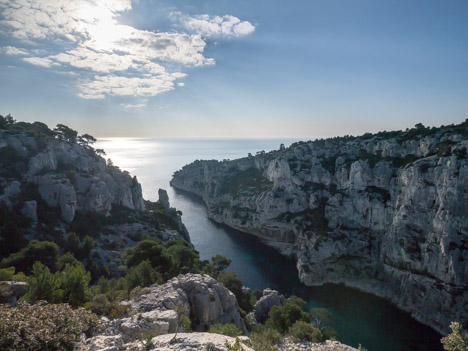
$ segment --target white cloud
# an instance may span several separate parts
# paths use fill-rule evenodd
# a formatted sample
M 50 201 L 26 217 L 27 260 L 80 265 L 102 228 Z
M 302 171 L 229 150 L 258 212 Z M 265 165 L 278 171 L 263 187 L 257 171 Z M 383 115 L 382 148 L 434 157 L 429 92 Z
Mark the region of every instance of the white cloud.
M 47 58 L 41 57 L 25 57 L 27 58 L 23 58 L 23 60 L 31 64 L 35 65 L 49 68 L 53 66 L 57 66 L 58 64 Z
M 242 21 L 238 18 L 230 15 L 220 16 L 211 16 L 206 14 L 195 16 L 190 16 L 177 12 L 173 12 L 172 16 L 180 21 L 181 25 L 191 31 L 199 34 L 204 37 L 225 36 L 234 36 L 238 37 L 247 35 L 253 33 L 255 30 L 255 26 L 248 21 Z
M 184 87 L 185 85 L 185 83 L 181 82 L 179 82 L 178 85 L 180 87 Z
M 22 56 L 29 55 L 29 52 L 26 50 L 15 47 L 9 46 L 4 47 L 0 48 L 0 52 L 1 52 L 7 55 L 15 55 Z
M 180 70 L 187 66 L 197 67 L 215 64 L 215 60 L 204 56 L 206 43 L 203 37 L 218 35 L 227 36 L 240 36 L 252 33 L 255 28 L 251 23 L 232 16 L 212 16 L 204 15 L 192 17 L 177 13 L 178 21 L 191 32 L 153 32 L 118 23 L 118 16 L 132 8 L 131 0 L 0 0 L 0 35 L 7 36 L 28 45 L 30 49 L 26 50 L 11 46 L 0 48 L 1 52 L 10 55 L 22 55 L 24 61 L 34 65 L 54 69 L 59 68 L 61 72 L 68 71 L 70 77 L 82 77 L 77 85 L 80 97 L 90 99 L 102 99 L 109 95 L 136 96 L 154 96 L 185 84 L 174 82 L 187 75 Z
M 146 105 L 145 103 L 142 103 L 138 104 L 121 104 L 122 107 L 128 109 L 138 108 L 145 107 Z
M 174 80 L 177 78 L 169 74 L 165 74 L 165 75 L 153 76 L 146 78 L 116 76 L 118 75 L 95 76 L 93 80 L 80 83 L 81 97 L 89 99 L 101 99 L 108 95 L 135 96 L 154 96 L 174 89 Z

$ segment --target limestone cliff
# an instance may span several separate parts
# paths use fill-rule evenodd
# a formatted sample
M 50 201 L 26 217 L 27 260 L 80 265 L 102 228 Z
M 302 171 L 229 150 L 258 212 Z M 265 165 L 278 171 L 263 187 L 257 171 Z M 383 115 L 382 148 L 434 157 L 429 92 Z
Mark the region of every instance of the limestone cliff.
M 185 239 L 189 241 L 188 233 L 181 221 L 180 213 L 169 206 L 166 191 L 159 191 L 164 203 L 153 203 L 143 200 L 141 184 L 126 171 L 122 171 L 99 155 L 90 145 L 77 138 L 67 140 L 40 122 L 30 123 L 19 122 L 11 124 L 4 129 L 0 129 L 0 211 L 0 259 L 17 251 L 25 245 L 24 241 L 33 239 L 54 241 L 62 246 L 67 232 L 76 232 L 81 240 L 86 236 L 91 236 L 93 241 L 91 256 L 97 265 L 104 261 L 109 268 L 116 270 L 123 261 L 121 253 L 128 247 L 135 245 L 144 236 L 161 240 L 178 239 Z
M 295 143 L 291 147 L 231 161 L 196 161 L 175 173 L 170 185 L 200 196 L 207 205 L 209 217 L 218 222 L 257 236 L 278 249 L 297 258 L 297 266 L 300 278 L 306 285 L 320 285 L 327 282 L 340 283 L 386 298 L 402 309 L 410 312 L 413 317 L 445 334 L 450 322 L 457 320 L 468 325 L 468 120 L 460 125 L 429 129 L 420 125 L 405 132 L 385 132 L 354 137 L 346 137 Z

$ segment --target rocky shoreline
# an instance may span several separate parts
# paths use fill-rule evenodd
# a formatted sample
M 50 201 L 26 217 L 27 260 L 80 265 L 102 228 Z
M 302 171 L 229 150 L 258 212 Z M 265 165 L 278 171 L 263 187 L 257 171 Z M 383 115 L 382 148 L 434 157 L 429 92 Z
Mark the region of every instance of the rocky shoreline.
M 285 254 L 293 254 L 297 259 L 297 267 L 301 281 L 310 286 L 328 283 L 340 283 L 387 299 L 403 310 L 410 312 L 414 318 L 446 335 L 450 321 L 458 321 L 466 326 L 468 322 L 468 196 L 467 121 L 459 125 L 437 128 L 418 127 L 404 132 L 387 132 L 355 138 L 349 137 L 297 143 L 288 148 L 231 161 L 197 161 L 176 172 L 171 182 L 171 186 L 199 196 L 207 205 L 209 217 L 215 221 L 258 237 Z

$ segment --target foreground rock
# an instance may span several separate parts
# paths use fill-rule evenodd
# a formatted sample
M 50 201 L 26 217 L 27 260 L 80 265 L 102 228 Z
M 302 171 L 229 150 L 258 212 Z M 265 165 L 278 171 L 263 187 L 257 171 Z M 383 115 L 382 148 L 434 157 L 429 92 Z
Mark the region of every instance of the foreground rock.
M 197 274 L 185 274 L 174 278 L 163 285 L 151 287 L 151 292 L 143 295 L 131 301 L 132 310 L 136 313 L 143 313 L 158 310 L 163 311 L 179 309 L 188 313 L 193 326 L 197 330 L 204 330 L 213 324 L 219 323 L 223 324 L 228 323 L 233 323 L 241 330 L 245 329 L 244 323 L 238 311 L 239 307 L 234 294 L 210 276 Z
M 263 292 L 263 296 L 258 299 L 255 304 L 253 311 L 249 315 L 252 324 L 255 325 L 258 323 L 265 323 L 268 317 L 269 312 L 273 306 L 279 306 L 284 304 L 285 298 L 284 296 L 279 294 L 277 290 L 265 289 Z
M 328 340 L 323 343 L 301 342 L 294 342 L 290 340 L 285 342 L 278 345 L 278 351 L 356 351 L 357 349 L 340 343 L 337 341 L 332 341 Z
M 340 283 L 386 298 L 418 320 L 443 333 L 447 333 L 450 322 L 455 320 L 468 325 L 468 155 L 468 120 L 460 125 L 429 129 L 419 126 L 406 132 L 386 132 L 354 138 L 348 137 L 297 143 L 286 149 L 230 161 L 196 161 L 175 173 L 170 185 L 200 196 L 207 205 L 209 217 L 216 221 L 257 236 L 283 253 L 297 257 L 297 267 L 301 281 L 310 286 L 328 283 Z
M 27 291 L 28 284 L 26 282 L 6 281 L 0 281 L 0 304 L 7 304 L 11 306 L 16 306 L 17 302 Z
M 187 351 L 191 350 L 198 351 L 206 351 L 208 346 L 215 347 L 210 350 L 229 350 L 225 345 L 226 341 L 231 345 L 235 345 L 235 340 L 234 338 L 222 335 L 210 333 L 183 333 L 177 335 L 175 341 L 170 344 L 168 343 L 174 338 L 173 334 L 164 335 L 151 339 L 155 345 L 150 351 L 174 351 L 178 350 L 183 351 Z M 241 342 L 241 347 L 246 351 L 254 351 L 254 350 Z
M 155 336 L 174 333 L 178 330 L 179 320 L 183 315 L 189 316 L 192 328 L 199 331 L 206 330 L 210 325 L 218 323 L 233 323 L 241 330 L 245 330 L 245 325 L 239 313 L 237 301 L 233 293 L 208 275 L 191 274 L 177 276 L 161 286 L 154 285 L 144 290 L 144 294 L 126 303 L 129 307 L 128 317 L 114 319 L 102 318 L 97 335 L 85 341 L 81 346 L 80 350 L 85 351 L 99 350 L 105 347 L 119 347 L 123 350 L 131 350 L 131 346 L 122 346 L 133 343 L 149 336 Z

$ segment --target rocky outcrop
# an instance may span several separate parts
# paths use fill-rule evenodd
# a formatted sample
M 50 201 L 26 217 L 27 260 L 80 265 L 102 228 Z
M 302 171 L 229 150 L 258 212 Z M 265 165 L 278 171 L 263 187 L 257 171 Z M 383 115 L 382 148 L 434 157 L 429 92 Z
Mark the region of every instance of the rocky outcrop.
M 158 192 L 159 201 L 166 210 L 169 210 L 170 208 L 169 198 L 166 190 L 162 189 L 159 189 Z
M 278 351 L 355 351 L 358 349 L 339 343 L 341 342 L 328 340 L 322 343 L 304 342 L 295 342 L 291 340 L 286 340 L 288 341 L 282 343 L 278 345 Z
M 181 219 L 181 212 L 169 207 L 169 200 L 165 191 L 161 190 L 163 200 L 161 204 L 143 201 L 141 186 L 135 177 L 108 162 L 89 145 L 74 141 L 68 142 L 41 123 L 30 124 L 21 122 L 11 126 L 12 130 L 0 130 L 0 216 L 0 238 L 10 235 L 2 223 L 7 216 L 15 222 L 9 226 L 13 228 L 21 244 L 33 239 L 54 241 L 60 244 L 65 242 L 67 232 L 75 232 L 82 239 L 88 235 L 93 239 L 90 255 L 81 259 L 83 263 L 96 270 L 105 265 L 113 274 L 120 275 L 122 270 L 118 268 L 124 264 L 123 252 L 129 247 L 134 246 L 144 237 L 165 241 L 172 239 L 190 241 L 189 235 Z
M 16 306 L 18 299 L 22 297 L 26 292 L 28 286 L 26 282 L 8 281 L 0 281 L 0 304 L 7 304 L 12 306 Z
M 186 274 L 174 278 L 161 286 L 153 286 L 150 292 L 135 299 L 131 302 L 132 310 L 141 313 L 157 310 L 175 310 L 180 309 L 187 312 L 192 322 L 193 327 L 197 330 L 205 330 L 209 325 L 219 323 L 233 323 L 241 330 L 245 329 L 244 323 L 238 311 L 239 307 L 234 294 L 208 275 L 190 274 Z
M 258 299 L 255 304 L 253 311 L 249 315 L 250 319 L 251 317 L 251 322 L 255 325 L 258 323 L 265 323 L 268 317 L 269 312 L 273 306 L 279 306 L 284 304 L 285 298 L 284 296 L 278 293 L 278 291 L 269 289 L 265 289 L 263 292 L 263 296 Z
M 239 307 L 234 294 L 208 275 L 192 274 L 184 274 L 172 279 L 163 285 L 154 285 L 144 290 L 143 294 L 126 303 L 129 307 L 128 317 L 114 319 L 102 318 L 96 335 L 82 343 L 80 350 L 100 350 L 109 347 L 120 347 L 120 350 L 131 350 L 135 343 L 140 341 L 148 335 L 154 337 L 161 335 L 173 333 L 180 331 L 179 322 L 183 315 L 190 318 L 192 328 L 199 331 L 206 330 L 210 325 L 218 323 L 234 323 L 240 330 L 245 330 L 245 325 L 238 311 Z M 184 339 L 183 335 L 178 337 L 178 344 Z M 207 343 L 213 338 L 208 337 Z M 201 340 L 196 338 L 192 340 Z
M 148 351 L 204 351 L 208 350 L 229 351 L 225 344 L 226 342 L 231 345 L 235 345 L 235 339 L 231 337 L 212 333 L 200 333 L 179 333 L 174 340 L 174 334 L 167 334 L 158 336 L 151 339 L 154 346 L 147 348 Z M 88 341 L 78 351 L 95 351 L 99 350 L 106 351 L 118 351 L 122 350 L 135 351 L 139 351 L 143 349 L 143 342 L 139 341 L 131 343 L 124 344 L 122 340 L 118 337 L 112 336 L 102 336 Z M 244 351 L 255 351 L 245 344 L 240 343 Z
M 386 132 L 354 138 L 348 137 L 297 143 L 286 149 L 230 161 L 196 161 L 175 173 L 170 185 L 202 197 L 207 206 L 209 217 L 218 222 L 256 236 L 287 254 L 295 254 L 300 279 L 307 285 L 320 285 L 328 282 L 344 284 L 386 298 L 424 323 L 443 333 L 447 333 L 450 321 L 457 320 L 468 325 L 468 157 L 468 121 L 459 125 L 432 129 L 421 127 L 402 132 Z
M 66 224 L 72 221 L 77 210 L 89 211 L 109 215 L 113 204 L 140 211 L 145 209 L 141 186 L 135 178 L 113 166 L 107 166 L 105 159 L 93 152 L 89 147 L 52 138 L 42 137 L 33 137 L 23 134 L 9 134 L 0 131 L 0 151 L 9 155 L 7 162 L 0 160 L 2 167 L 12 169 L 7 175 L 0 171 L 0 180 L 3 184 L 3 192 L 0 196 L 0 200 L 10 205 L 24 191 L 28 184 L 34 184 L 38 186 L 41 198 L 51 207 L 59 207 L 61 218 Z M 11 177 L 12 173 L 18 176 Z M 30 201 L 35 199 L 26 199 Z

